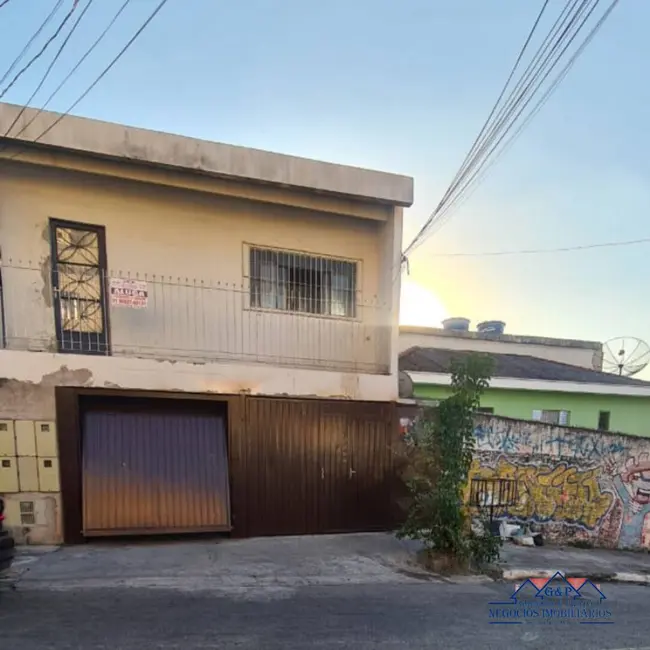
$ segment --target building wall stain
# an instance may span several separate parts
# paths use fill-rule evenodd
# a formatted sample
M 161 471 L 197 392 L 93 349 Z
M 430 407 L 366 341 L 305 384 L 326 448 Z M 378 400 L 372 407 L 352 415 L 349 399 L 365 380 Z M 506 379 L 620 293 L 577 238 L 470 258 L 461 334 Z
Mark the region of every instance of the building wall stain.
M 89 369 L 80 369 L 72 370 L 63 364 L 57 371 L 44 375 L 38 383 L 27 381 L 22 381 L 10 378 L 0 377 L 0 419 L 43 419 L 48 420 L 55 418 L 55 394 L 54 387 L 59 386 L 85 386 L 92 383 L 93 375 Z

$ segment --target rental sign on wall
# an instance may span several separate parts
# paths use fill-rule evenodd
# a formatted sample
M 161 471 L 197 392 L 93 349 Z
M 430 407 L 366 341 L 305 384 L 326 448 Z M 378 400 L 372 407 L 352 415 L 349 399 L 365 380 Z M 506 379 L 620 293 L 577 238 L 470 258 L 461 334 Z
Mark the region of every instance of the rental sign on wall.
M 109 289 L 110 287 L 111 305 L 117 307 L 146 308 L 148 303 L 148 287 L 146 281 L 117 278 L 110 278 Z

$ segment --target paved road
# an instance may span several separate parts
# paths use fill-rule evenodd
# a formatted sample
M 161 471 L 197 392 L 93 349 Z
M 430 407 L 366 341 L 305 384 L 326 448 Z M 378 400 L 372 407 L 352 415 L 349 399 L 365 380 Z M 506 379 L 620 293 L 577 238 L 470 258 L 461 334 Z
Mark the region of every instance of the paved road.
M 650 646 L 649 587 L 607 585 L 606 594 L 616 624 L 608 626 L 552 625 L 529 624 L 496 626 L 488 624 L 488 601 L 508 596 L 507 584 L 447 584 L 421 582 L 417 584 L 359 584 L 246 589 L 225 594 L 208 590 L 140 588 L 70 587 L 54 590 L 35 584 L 18 587 L 17 591 L 0 590 L 0 647 L 27 650 L 58 650 L 107 648 L 125 650 L 219 648 L 305 649 L 310 648 L 398 649 L 515 648 L 521 650 L 541 648 L 636 649 Z

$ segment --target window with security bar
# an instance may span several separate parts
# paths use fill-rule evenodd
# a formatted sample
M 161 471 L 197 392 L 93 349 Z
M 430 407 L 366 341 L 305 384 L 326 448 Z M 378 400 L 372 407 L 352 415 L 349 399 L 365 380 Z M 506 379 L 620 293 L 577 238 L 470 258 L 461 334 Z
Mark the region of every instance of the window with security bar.
M 252 308 L 276 310 L 299 313 L 350 318 L 354 318 L 356 314 L 357 263 L 330 258 L 312 256 L 304 254 L 251 247 L 250 252 L 250 300 Z
M 105 294 L 106 257 L 104 228 L 57 220 L 50 220 L 52 248 L 52 278 L 58 351 L 65 352 L 108 354 L 107 320 Z

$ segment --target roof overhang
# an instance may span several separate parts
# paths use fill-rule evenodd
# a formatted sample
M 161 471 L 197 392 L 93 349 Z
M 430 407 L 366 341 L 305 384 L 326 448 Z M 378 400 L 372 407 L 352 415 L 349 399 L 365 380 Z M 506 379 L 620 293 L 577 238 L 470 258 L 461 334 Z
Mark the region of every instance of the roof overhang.
M 191 138 L 73 116 L 67 116 L 41 138 L 38 137 L 59 118 L 60 114 L 47 111 L 39 113 L 33 109 L 26 109 L 10 131 L 20 136 L 0 139 L 25 148 L 42 148 L 84 154 L 91 157 L 134 163 L 234 180 L 284 187 L 381 204 L 407 207 L 413 203 L 413 179 L 406 176 L 318 161 L 292 156 Z M 6 133 L 21 110 L 20 106 L 0 102 L 0 133 Z
M 495 377 L 490 380 L 490 388 L 500 389 L 588 394 L 611 395 L 650 397 L 650 387 L 629 385 L 589 383 L 558 381 L 530 379 L 507 378 Z M 430 385 L 449 386 L 451 382 L 451 375 L 447 373 L 411 372 L 407 371 L 415 385 Z

